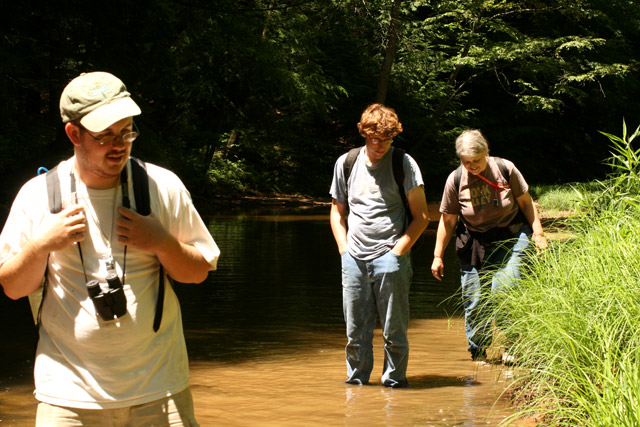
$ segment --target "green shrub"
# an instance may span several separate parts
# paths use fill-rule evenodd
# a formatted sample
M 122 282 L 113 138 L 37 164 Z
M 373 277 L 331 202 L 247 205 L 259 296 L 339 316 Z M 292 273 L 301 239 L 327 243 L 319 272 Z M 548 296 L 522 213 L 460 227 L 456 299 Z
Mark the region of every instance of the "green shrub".
M 243 160 L 233 161 L 223 157 L 220 152 L 216 152 L 213 156 L 211 164 L 208 171 L 208 176 L 213 184 L 218 188 L 225 187 L 227 191 L 229 190 L 242 191 L 246 190 L 247 181 L 252 175 L 246 170 L 246 166 Z

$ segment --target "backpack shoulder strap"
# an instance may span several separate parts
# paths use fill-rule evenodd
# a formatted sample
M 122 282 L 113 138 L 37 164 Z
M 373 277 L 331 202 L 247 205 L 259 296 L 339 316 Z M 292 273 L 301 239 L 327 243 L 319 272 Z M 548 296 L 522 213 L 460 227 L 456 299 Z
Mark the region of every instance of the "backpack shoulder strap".
M 149 181 L 145 163 L 141 160 L 131 156 L 131 164 L 134 196 L 136 201 L 136 208 L 138 213 L 144 216 L 150 215 L 150 205 Z
M 362 148 L 363 147 L 357 147 L 349 150 L 343 166 L 345 182 L 348 182 L 349 177 L 354 164 Z
M 363 147 L 357 147 L 349 150 L 346 157 L 345 162 L 344 160 L 343 170 L 345 182 L 345 186 L 348 194 L 348 184 L 350 175 L 356 160 L 362 148 Z
M 131 156 L 132 183 L 136 205 L 137 212 L 141 215 L 146 216 L 151 213 L 150 202 L 149 179 L 145 162 L 135 157 Z M 153 322 L 153 328 L 154 332 L 158 332 L 162 321 L 165 293 L 165 275 L 163 265 L 159 265 L 159 285 Z
M 145 216 L 150 214 L 150 201 L 148 176 L 145 163 L 141 160 L 131 156 L 131 164 L 134 196 L 136 201 L 136 206 L 137 212 Z M 48 204 L 51 213 L 59 213 L 62 209 L 62 202 L 60 186 L 60 182 L 56 167 L 46 172 L 46 181 L 48 197 Z M 121 176 L 122 181 L 127 183 L 127 179 L 126 169 Z M 128 197 L 128 194 L 124 197 Z
M 395 181 L 399 188 L 401 197 L 403 204 L 407 205 L 406 195 L 404 189 L 404 159 L 405 151 L 402 149 L 397 147 L 393 147 L 392 158 L 392 168 Z
M 148 175 L 146 170 L 146 166 L 144 162 L 134 157 L 130 157 L 130 161 L 132 173 L 133 187 L 134 195 L 136 203 L 136 212 L 144 216 L 150 215 L 150 199 L 149 192 Z M 130 201 L 128 187 L 128 179 L 127 168 L 124 168 L 121 173 L 121 182 L 123 205 L 128 208 L 130 207 Z
M 49 209 L 51 213 L 59 213 L 62 209 L 62 202 L 60 184 L 57 168 L 57 166 L 46 172 L 46 182 L 48 197 L 48 203 Z
M 151 213 L 150 206 L 149 178 L 146 168 L 146 164 L 140 159 L 131 156 L 130 159 L 132 173 L 133 187 L 137 213 L 141 215 L 146 216 Z M 163 265 L 159 264 L 159 285 L 153 322 L 153 328 L 154 332 L 158 332 L 162 321 L 165 292 L 165 275 Z M 121 180 L 123 195 L 123 205 L 129 204 L 127 176 L 127 171 L 125 167 L 121 174 Z
M 510 174 L 508 169 L 503 159 L 499 157 L 494 157 L 494 158 L 499 169 L 503 177 L 506 181 L 507 184 L 510 184 Z
M 460 184 L 462 173 L 464 169 L 465 168 L 461 165 L 455 170 L 454 175 L 454 185 L 455 187 L 458 191 L 459 193 L 460 188 Z
M 402 149 L 394 146 L 392 154 L 392 167 L 394 179 L 399 189 L 399 193 L 404 207 L 405 207 L 405 227 L 407 227 L 411 222 L 413 218 L 405 191 L 404 184 L 405 175 L 404 170 L 404 159 L 406 152 Z
M 457 198 L 459 202 L 459 199 L 460 187 L 461 177 L 464 170 L 464 166 L 462 164 L 455 170 L 454 175 L 454 188 L 456 189 L 457 193 Z M 464 219 L 463 218 L 462 214 L 460 213 L 459 215 L 458 224 L 463 224 Z M 456 227 L 456 234 L 458 234 L 458 227 Z
M 46 168 L 39 168 L 38 174 L 46 171 L 45 178 L 46 182 L 49 209 L 51 213 L 59 213 L 62 209 L 62 201 L 59 176 L 57 170 L 57 166 L 47 171 Z M 46 293 L 47 282 L 46 278 L 48 274 L 48 262 L 41 285 L 37 290 L 28 296 L 34 322 L 36 326 L 40 326 L 40 316 L 42 308 L 42 303 Z

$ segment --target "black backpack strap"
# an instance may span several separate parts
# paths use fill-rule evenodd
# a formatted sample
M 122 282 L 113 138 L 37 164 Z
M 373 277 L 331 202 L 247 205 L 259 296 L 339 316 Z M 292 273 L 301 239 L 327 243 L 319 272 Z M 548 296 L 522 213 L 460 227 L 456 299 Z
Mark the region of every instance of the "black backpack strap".
M 395 181 L 398 186 L 400 191 L 400 195 L 404 205 L 407 206 L 407 200 L 406 195 L 404 189 L 404 159 L 405 151 L 402 149 L 397 147 L 393 147 L 392 158 L 392 168 Z
M 151 213 L 150 204 L 149 180 L 146 165 L 143 161 L 134 157 L 130 157 L 130 161 L 132 174 L 132 184 L 136 206 L 137 213 L 141 215 L 146 216 Z M 159 330 L 162 318 L 165 293 L 165 277 L 163 265 L 160 263 L 159 272 L 159 286 L 153 323 L 154 333 Z M 127 181 L 128 179 L 127 168 L 122 170 L 121 178 L 123 197 L 123 203 L 126 207 L 130 204 Z
M 357 147 L 349 150 L 345 159 L 343 167 L 345 182 L 347 186 L 350 175 L 356 160 L 361 151 L 362 147 Z
M 148 175 L 146 170 L 146 166 L 144 162 L 134 157 L 130 157 L 133 184 L 132 184 L 136 205 L 136 212 L 141 215 L 146 216 L 150 214 L 150 201 Z M 128 189 L 128 177 L 127 168 L 124 168 L 121 174 L 121 181 L 123 204 L 123 206 L 130 208 L 130 201 Z
M 405 201 L 406 197 L 404 190 L 404 159 L 405 151 L 402 149 L 397 147 L 393 147 L 392 158 L 392 168 L 394 176 L 396 183 L 401 191 L 401 196 Z
M 54 214 L 59 213 L 62 209 L 62 201 L 59 176 L 58 175 L 57 166 L 46 172 L 45 176 L 48 198 L 48 204 L 50 212 Z M 29 296 L 29 300 L 31 305 L 32 314 L 34 315 L 34 323 L 38 326 L 40 325 L 40 321 L 43 301 L 45 297 L 47 288 L 48 262 L 45 270 L 43 280 L 41 285 L 41 289 L 37 290 L 34 294 Z
M 138 214 L 145 216 L 149 215 L 151 211 L 150 208 L 150 199 L 148 175 L 146 170 L 146 166 L 144 162 L 134 157 L 130 157 L 133 183 L 133 188 L 136 205 L 136 209 Z
M 343 165 L 343 171 L 345 183 L 346 193 L 348 196 L 348 183 L 350 175 L 356 160 L 362 148 L 363 147 L 357 147 L 349 150 Z
M 62 201 L 59 176 L 58 175 L 57 166 L 47 171 L 45 167 L 38 170 L 38 175 L 42 172 L 46 171 L 45 178 L 46 182 L 49 209 L 51 213 L 59 213 L 62 209 Z M 34 320 L 36 326 L 40 326 L 40 321 L 43 301 L 46 294 L 48 269 L 48 262 L 47 262 L 41 286 L 42 287 L 29 296 L 29 300 Z
M 165 292 L 165 283 L 164 270 L 162 264 L 160 264 L 159 275 L 159 287 L 155 313 L 154 315 L 153 328 L 154 332 L 157 332 L 159 330 L 162 318 L 164 302 Z
M 134 157 L 130 157 L 133 183 L 133 188 L 137 212 L 141 215 L 146 216 L 151 213 L 150 202 L 149 180 L 146 165 L 143 161 Z M 165 295 L 165 275 L 163 266 L 160 263 L 159 272 L 159 286 L 155 312 L 154 316 L 153 325 L 154 333 L 159 330 L 162 318 Z
M 392 168 L 394 179 L 399 189 L 400 197 L 405 208 L 406 220 L 406 227 L 411 223 L 413 219 L 407 197 L 405 193 L 404 184 L 405 175 L 404 170 L 404 157 L 406 153 L 403 149 L 397 147 L 393 147 L 392 158 Z
M 460 189 L 460 184 L 462 173 L 464 169 L 465 168 L 461 165 L 455 170 L 454 175 L 454 186 L 458 191 L 459 193 Z

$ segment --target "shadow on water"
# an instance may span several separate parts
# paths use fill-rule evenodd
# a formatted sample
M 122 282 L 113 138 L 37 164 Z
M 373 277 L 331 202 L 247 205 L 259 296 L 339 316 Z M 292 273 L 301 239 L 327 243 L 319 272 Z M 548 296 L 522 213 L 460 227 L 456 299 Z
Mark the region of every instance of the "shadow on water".
M 466 387 L 478 383 L 475 379 L 460 377 L 455 377 L 440 375 L 420 375 L 416 376 L 412 376 L 411 387 L 413 389 L 429 389 L 443 387 Z
M 208 216 L 207 221 L 222 254 L 216 271 L 201 285 L 174 284 L 180 300 L 191 366 L 191 381 L 198 419 L 202 425 L 427 425 L 488 425 L 496 423 L 505 416 L 491 411 L 504 385 L 495 380 L 503 374 L 492 367 L 480 368 L 471 362 L 466 351 L 463 326 L 457 314 L 459 280 L 454 250 L 450 247 L 445 255 L 446 261 L 445 281 L 437 282 L 429 272 L 435 237 L 433 229 L 424 234 L 421 246 L 413 251 L 414 278 L 410 295 L 411 310 L 409 379 L 411 386 L 408 390 L 389 390 L 379 386 L 379 373 L 382 369 L 382 340 L 378 328 L 374 342 L 376 360 L 370 386 L 356 387 L 345 386 L 344 346 L 346 342 L 342 312 L 340 259 L 328 222 L 328 207 L 309 209 Z M 0 349 L 0 425 L 31 425 L 36 404 L 32 396 L 32 365 L 36 336 L 26 299 L 14 302 L 0 295 L 2 343 Z

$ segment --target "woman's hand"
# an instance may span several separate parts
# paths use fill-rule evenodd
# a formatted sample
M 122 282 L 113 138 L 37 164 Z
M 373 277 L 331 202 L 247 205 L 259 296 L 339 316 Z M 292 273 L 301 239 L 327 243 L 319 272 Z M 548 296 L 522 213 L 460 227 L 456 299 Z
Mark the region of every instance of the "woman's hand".
M 540 253 L 545 250 L 548 249 L 548 243 L 546 237 L 542 234 L 538 234 L 534 233 L 533 236 L 533 241 L 536 247 L 537 254 L 538 253 Z
M 441 281 L 444 275 L 444 263 L 442 258 L 438 256 L 434 256 L 433 263 L 432 261 L 431 271 L 433 275 L 436 279 Z

